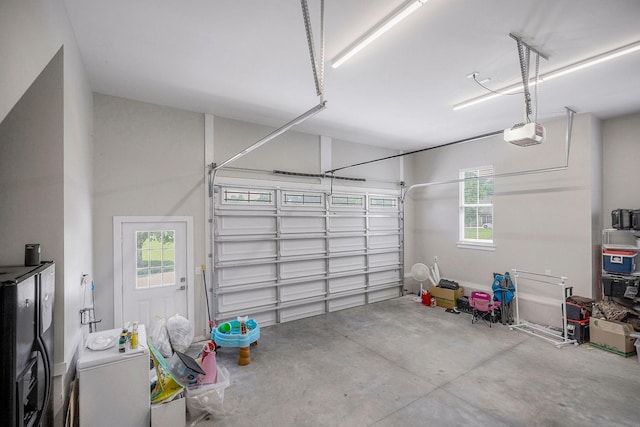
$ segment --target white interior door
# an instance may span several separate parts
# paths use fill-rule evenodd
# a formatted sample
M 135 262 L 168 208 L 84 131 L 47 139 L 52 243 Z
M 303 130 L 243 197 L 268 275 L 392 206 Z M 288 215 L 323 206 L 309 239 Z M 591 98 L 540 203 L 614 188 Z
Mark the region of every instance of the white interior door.
M 120 227 L 120 259 L 115 259 L 116 268 L 115 276 L 121 275 L 121 316 L 117 317 L 118 305 L 115 299 L 116 316 L 114 319 L 115 327 L 119 327 L 118 322 L 121 318 L 123 323 L 137 321 L 150 327 L 155 323 L 156 316 L 167 318 L 178 313 L 193 321 L 188 308 L 188 297 L 191 293 L 189 288 L 191 280 L 188 274 L 189 256 L 189 223 L 183 220 L 137 220 L 129 218 L 119 222 Z M 121 267 L 119 272 L 117 267 L 119 263 Z M 116 295 L 119 288 L 116 284 Z

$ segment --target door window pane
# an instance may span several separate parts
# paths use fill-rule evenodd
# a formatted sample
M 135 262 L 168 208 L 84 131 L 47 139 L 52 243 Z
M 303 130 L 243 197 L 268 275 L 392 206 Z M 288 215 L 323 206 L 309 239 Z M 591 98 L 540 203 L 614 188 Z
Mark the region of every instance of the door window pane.
M 143 289 L 151 287 L 175 285 L 175 230 L 153 231 L 146 230 L 144 231 L 136 231 L 136 289 Z

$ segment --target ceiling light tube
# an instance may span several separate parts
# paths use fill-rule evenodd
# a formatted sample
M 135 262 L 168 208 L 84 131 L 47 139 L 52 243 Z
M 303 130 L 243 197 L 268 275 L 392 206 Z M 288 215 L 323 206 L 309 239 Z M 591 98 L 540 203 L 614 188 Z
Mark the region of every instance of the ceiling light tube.
M 365 47 L 405 18 L 416 10 L 429 0 L 410 0 L 405 2 L 399 7 L 363 35 L 339 54 L 332 59 L 332 68 L 337 68 Z
M 523 90 L 523 83 L 519 83 L 501 89 L 496 91 L 497 93 L 489 93 L 469 100 L 458 104 L 454 105 L 453 110 L 458 110 L 490 100 L 499 97 L 503 95 L 509 95 Z M 530 86 L 534 86 L 538 83 L 532 79 L 529 84 Z M 542 83 L 542 79 L 540 77 L 539 82 Z
M 638 41 L 575 63 L 541 75 L 538 82 L 531 80 L 530 85 L 534 86 L 543 82 L 581 70 L 600 63 L 605 62 L 635 52 L 640 51 L 640 41 Z M 499 94 L 489 93 L 458 104 L 454 105 L 453 110 L 459 110 L 500 96 Z M 515 84 L 496 91 L 502 94 L 507 94 L 519 91 L 523 89 L 523 84 Z
M 640 41 L 630 44 L 596 56 L 587 59 L 542 75 L 541 78 L 543 81 L 547 81 L 557 77 L 565 75 L 604 62 L 629 54 L 640 50 Z

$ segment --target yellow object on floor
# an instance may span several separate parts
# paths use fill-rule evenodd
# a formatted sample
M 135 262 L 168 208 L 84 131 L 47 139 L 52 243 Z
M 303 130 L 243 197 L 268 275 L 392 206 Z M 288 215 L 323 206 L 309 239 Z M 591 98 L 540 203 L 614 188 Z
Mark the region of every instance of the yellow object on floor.
M 151 393 L 151 403 L 154 404 L 170 400 L 184 389 L 184 385 L 177 380 L 172 374 L 165 359 L 150 340 L 148 340 L 148 344 L 158 378 L 155 386 Z

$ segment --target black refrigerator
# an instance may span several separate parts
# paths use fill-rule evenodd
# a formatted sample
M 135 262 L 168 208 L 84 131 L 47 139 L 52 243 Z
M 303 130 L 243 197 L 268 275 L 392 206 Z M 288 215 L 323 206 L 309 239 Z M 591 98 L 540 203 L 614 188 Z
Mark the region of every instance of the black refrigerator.
M 14 266 L 0 267 L 0 341 L 2 348 L 0 355 L 0 410 L 3 426 L 22 427 L 49 426 L 53 425 L 52 397 L 53 341 L 53 313 L 55 290 L 55 263 L 45 262 L 37 266 Z

